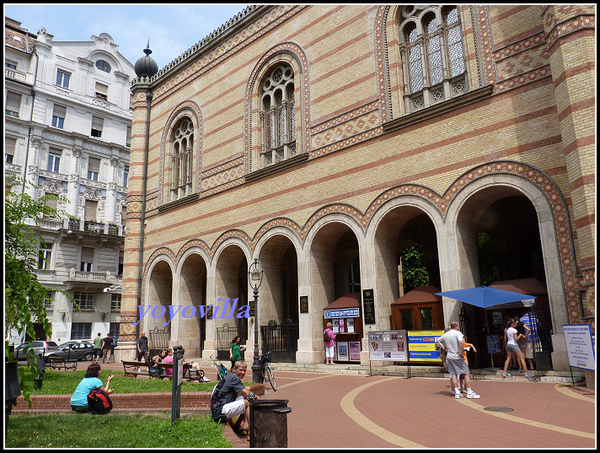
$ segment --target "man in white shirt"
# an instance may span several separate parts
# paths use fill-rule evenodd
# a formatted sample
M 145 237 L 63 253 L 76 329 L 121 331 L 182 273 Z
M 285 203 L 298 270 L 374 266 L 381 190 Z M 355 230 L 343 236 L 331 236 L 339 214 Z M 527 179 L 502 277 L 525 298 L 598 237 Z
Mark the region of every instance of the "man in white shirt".
M 447 353 L 446 359 L 451 382 L 451 386 L 455 393 L 456 400 L 461 397 L 460 389 L 458 382 L 460 375 L 464 375 L 465 384 L 467 389 L 467 398 L 480 398 L 480 395 L 473 392 L 470 386 L 470 375 L 468 365 L 463 356 L 464 344 L 464 336 L 460 331 L 460 326 L 458 322 L 452 322 L 450 330 L 442 335 L 437 342 L 441 350 L 445 350 Z

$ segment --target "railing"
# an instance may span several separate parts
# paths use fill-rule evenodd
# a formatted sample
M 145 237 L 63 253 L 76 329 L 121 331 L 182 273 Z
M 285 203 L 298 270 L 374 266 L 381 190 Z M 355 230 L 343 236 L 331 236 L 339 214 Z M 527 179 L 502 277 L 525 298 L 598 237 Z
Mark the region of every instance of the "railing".
M 5 68 L 5 77 L 8 78 L 19 81 L 24 82 L 26 82 L 27 77 L 27 73 L 22 72 L 15 69 L 7 68 Z
M 64 224 L 63 228 L 67 229 L 73 232 L 78 231 L 84 231 L 92 233 L 109 235 L 110 236 L 124 236 L 125 230 L 125 226 L 112 223 L 104 223 L 93 221 L 86 221 L 76 218 L 70 218 L 63 220 Z
M 262 348 L 263 352 L 269 351 L 273 351 L 272 358 L 272 362 L 296 362 L 297 343 L 299 336 L 299 324 L 291 323 L 286 323 L 281 325 L 275 325 L 271 324 L 266 326 L 260 326 L 262 342 Z

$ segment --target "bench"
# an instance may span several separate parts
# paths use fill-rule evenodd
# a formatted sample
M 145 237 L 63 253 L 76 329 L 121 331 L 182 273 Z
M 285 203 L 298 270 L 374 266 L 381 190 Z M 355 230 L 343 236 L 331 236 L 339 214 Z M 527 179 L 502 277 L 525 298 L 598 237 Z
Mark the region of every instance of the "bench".
M 78 362 L 70 362 L 61 357 L 49 357 L 47 360 L 46 366 L 54 370 L 77 370 Z
M 125 376 L 132 376 L 136 378 L 139 375 L 150 376 L 148 369 L 148 365 L 146 362 L 130 361 L 125 361 L 121 360 L 124 368 L 124 372 Z
M 145 362 L 131 361 L 122 361 L 124 369 L 125 376 L 132 376 L 136 378 L 140 375 L 159 378 L 167 378 L 171 379 L 173 375 L 149 373 L 148 370 L 148 366 Z M 199 370 L 191 369 L 187 366 L 184 365 L 184 371 L 183 378 L 190 382 L 196 380 L 199 382 L 203 382 L 204 378 L 204 370 Z M 159 369 L 165 370 L 174 368 L 172 363 L 159 363 L 158 365 Z
M 198 370 L 190 368 L 187 364 L 184 364 L 183 378 L 189 382 L 196 380 L 199 382 L 203 382 L 204 378 L 204 370 Z M 165 370 L 174 368 L 172 363 L 159 363 L 158 367 Z M 172 379 L 172 375 L 163 374 L 157 377 L 166 377 Z

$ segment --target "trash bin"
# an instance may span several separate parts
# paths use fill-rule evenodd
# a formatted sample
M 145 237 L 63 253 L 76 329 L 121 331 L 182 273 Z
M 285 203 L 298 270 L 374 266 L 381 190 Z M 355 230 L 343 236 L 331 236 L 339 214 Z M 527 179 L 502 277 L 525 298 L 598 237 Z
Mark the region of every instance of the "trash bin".
M 250 448 L 287 448 L 287 415 L 292 409 L 287 406 L 288 400 L 259 400 L 250 404 Z

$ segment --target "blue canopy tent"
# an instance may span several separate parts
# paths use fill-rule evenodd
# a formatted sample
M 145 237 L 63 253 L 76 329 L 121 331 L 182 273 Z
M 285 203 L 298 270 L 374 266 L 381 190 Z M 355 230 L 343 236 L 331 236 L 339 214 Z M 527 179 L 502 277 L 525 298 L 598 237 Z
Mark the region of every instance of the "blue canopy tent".
M 485 286 L 472 288 L 440 292 L 434 294 L 458 300 L 484 309 L 493 308 L 511 303 L 516 303 L 520 302 L 520 306 L 531 307 L 535 302 L 536 296 L 533 296 L 520 293 L 496 289 Z
M 535 303 L 536 296 L 533 296 L 515 292 L 496 289 L 484 286 L 466 289 L 440 292 L 434 294 L 454 299 L 485 309 L 491 309 L 500 307 L 509 308 L 509 303 L 511 307 L 518 306 L 532 307 Z M 490 353 L 492 368 L 494 368 L 493 355 Z M 487 327 L 489 334 L 489 323 Z

